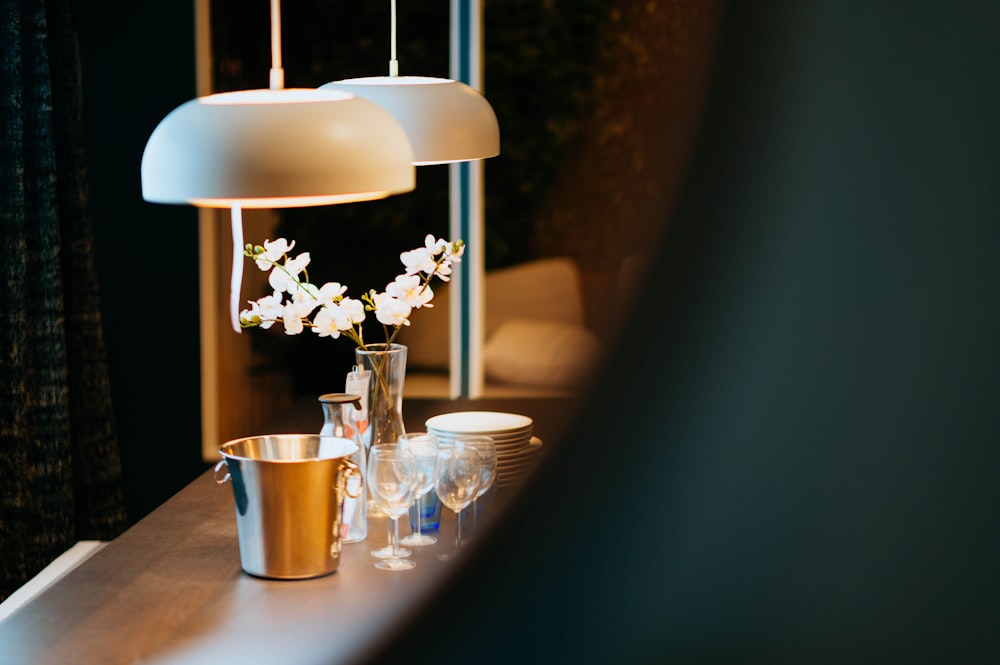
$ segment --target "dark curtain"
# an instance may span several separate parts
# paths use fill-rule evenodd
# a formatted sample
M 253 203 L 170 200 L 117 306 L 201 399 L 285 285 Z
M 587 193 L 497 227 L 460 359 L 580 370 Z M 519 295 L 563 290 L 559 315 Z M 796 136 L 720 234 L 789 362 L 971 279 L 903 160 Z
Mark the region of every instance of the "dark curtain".
M 91 222 L 87 210 L 87 181 L 83 148 L 79 62 L 71 0 L 3 0 L 0 18 L 0 48 L 3 52 L 2 83 L 5 98 L 2 110 L 0 266 L 3 282 L 0 292 L 0 474 L 0 600 L 6 597 L 79 539 L 111 539 L 124 529 L 126 520 L 121 485 L 121 464 L 114 425 L 101 321 Z

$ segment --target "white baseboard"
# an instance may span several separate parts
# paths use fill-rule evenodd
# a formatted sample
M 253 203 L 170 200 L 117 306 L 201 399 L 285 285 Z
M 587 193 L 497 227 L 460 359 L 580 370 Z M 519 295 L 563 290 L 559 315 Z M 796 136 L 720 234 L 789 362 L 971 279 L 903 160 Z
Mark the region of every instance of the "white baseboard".
M 5 619 L 17 609 L 39 594 L 70 571 L 102 548 L 107 543 L 102 541 L 79 541 L 12 594 L 0 604 L 0 621 Z

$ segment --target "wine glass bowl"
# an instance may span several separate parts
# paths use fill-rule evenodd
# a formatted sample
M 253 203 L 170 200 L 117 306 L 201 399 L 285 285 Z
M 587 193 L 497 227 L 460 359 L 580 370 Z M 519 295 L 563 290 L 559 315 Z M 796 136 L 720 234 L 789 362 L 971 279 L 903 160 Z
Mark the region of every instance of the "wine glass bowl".
M 434 469 L 438 452 L 437 438 L 433 435 L 423 432 L 409 433 L 400 439 L 401 448 L 408 450 L 415 460 L 417 483 L 415 491 L 415 500 L 416 516 L 410 520 L 415 531 L 399 540 L 402 544 L 410 546 L 424 546 L 431 545 L 437 542 L 436 536 L 422 533 L 423 511 L 423 497 L 434 488 Z
M 495 444 L 491 437 L 483 436 L 462 436 L 455 439 L 462 441 L 466 446 L 475 449 L 479 455 L 481 468 L 481 477 L 475 500 L 484 495 L 494 483 L 497 475 L 497 456 Z
M 466 437 L 466 445 L 470 446 L 479 453 L 481 468 L 481 480 L 472 504 L 473 534 L 477 529 L 477 523 L 479 511 L 479 500 L 493 485 L 497 476 L 497 466 L 498 462 L 495 444 L 492 438 L 484 436 Z
M 399 517 L 407 513 L 414 499 L 417 477 L 416 464 L 412 455 L 397 444 L 379 444 L 371 447 L 368 463 L 368 486 L 375 504 L 390 519 L 390 543 L 391 555 L 376 562 L 374 567 L 385 570 L 404 570 L 414 567 L 415 563 L 402 557 L 399 550 L 398 523 Z
M 467 447 L 463 441 L 441 442 L 434 469 L 434 489 L 439 500 L 456 514 L 456 535 L 455 548 L 456 552 L 462 548 L 462 525 L 461 512 L 472 503 L 476 497 L 481 481 L 481 464 L 479 452 L 475 448 Z M 446 559 L 451 558 L 452 554 L 439 554 L 439 558 Z

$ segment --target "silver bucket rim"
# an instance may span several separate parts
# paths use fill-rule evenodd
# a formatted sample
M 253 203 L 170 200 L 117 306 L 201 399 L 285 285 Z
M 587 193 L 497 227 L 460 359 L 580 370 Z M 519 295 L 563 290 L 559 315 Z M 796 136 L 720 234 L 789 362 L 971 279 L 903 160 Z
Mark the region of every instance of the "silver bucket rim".
M 248 462 L 270 464 L 320 463 L 348 457 L 359 450 L 358 445 L 350 440 L 337 437 L 321 436 L 317 434 L 292 433 L 245 436 L 228 441 L 219 447 L 219 454 L 225 459 Z M 251 441 L 264 439 L 288 440 L 314 439 L 322 441 L 327 440 L 337 442 L 341 447 L 326 454 L 318 454 L 314 456 L 282 459 L 269 459 L 231 453 L 231 449 Z

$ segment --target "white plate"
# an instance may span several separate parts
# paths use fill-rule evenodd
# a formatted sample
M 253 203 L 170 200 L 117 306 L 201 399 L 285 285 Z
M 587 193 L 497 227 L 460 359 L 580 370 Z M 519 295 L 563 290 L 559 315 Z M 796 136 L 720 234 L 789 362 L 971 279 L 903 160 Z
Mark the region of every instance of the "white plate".
M 527 449 L 525 450 L 502 454 L 498 453 L 497 456 L 498 463 L 517 461 L 534 458 L 533 450 Z
M 428 432 L 441 439 L 448 439 L 461 436 L 487 436 L 492 439 L 497 446 L 526 445 L 531 439 L 532 432 L 530 430 L 526 432 L 513 435 L 506 435 L 460 432 L 451 432 L 434 429 L 429 429 Z
M 471 436 L 476 437 L 482 436 L 491 438 L 497 446 L 527 445 L 533 435 L 531 430 L 514 435 L 501 435 L 489 433 L 452 432 L 433 429 L 428 429 L 428 432 L 443 441 L 453 440 L 459 437 L 467 437 Z
M 538 449 L 529 448 L 514 454 L 497 455 L 498 463 L 507 463 L 511 462 L 533 460 L 538 458 Z
M 533 465 L 537 463 L 538 458 L 534 457 L 527 457 L 522 459 L 498 461 L 497 468 L 503 470 L 516 470 Z
M 513 459 L 499 460 L 498 458 L 497 468 L 501 470 L 511 470 L 519 468 L 532 460 L 524 459 Z
M 531 447 L 531 437 L 523 437 L 519 439 L 506 442 L 495 442 L 495 446 L 498 451 L 504 449 L 517 449 Z
M 471 434 L 511 434 L 531 430 L 534 421 L 529 417 L 517 414 L 486 411 L 463 411 L 442 414 L 429 418 L 425 423 L 426 429 L 444 432 Z
M 533 445 L 530 443 L 526 443 L 518 446 L 507 448 L 496 447 L 497 456 L 508 455 L 532 455 L 541 451 L 541 445 Z

